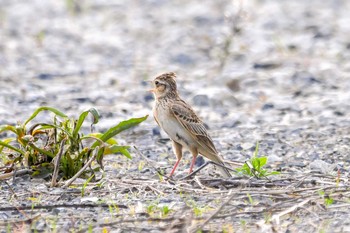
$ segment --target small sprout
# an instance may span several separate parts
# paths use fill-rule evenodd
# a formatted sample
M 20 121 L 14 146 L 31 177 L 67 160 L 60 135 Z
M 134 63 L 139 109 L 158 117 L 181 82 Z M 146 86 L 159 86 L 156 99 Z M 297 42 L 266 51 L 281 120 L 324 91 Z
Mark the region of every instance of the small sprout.
M 118 214 L 120 210 L 118 205 L 117 205 L 114 203 L 108 205 L 110 214 L 113 215 L 113 211 L 115 214 Z
M 334 199 L 329 196 L 325 196 L 324 199 L 324 203 L 327 207 L 333 204 L 334 203 Z
M 240 220 L 240 225 L 244 228 L 246 228 L 246 221 L 244 220 Z
M 256 203 L 253 199 L 249 193 L 247 193 L 247 196 L 250 204 L 252 205 L 256 205 Z
M 265 223 L 267 223 L 271 221 L 271 213 L 270 212 L 268 213 L 264 213 L 264 217 Z
M 150 216 L 155 217 L 163 218 L 167 216 L 171 211 L 171 208 L 167 205 L 163 205 L 159 204 L 159 200 L 157 200 L 152 202 L 146 207 L 146 211 Z
M 93 226 L 91 222 L 88 227 L 88 233 L 93 233 Z
M 324 200 L 324 205 L 327 207 L 333 204 L 334 203 L 334 199 L 329 196 L 331 195 L 326 194 L 324 190 L 319 190 L 318 193 Z
M 211 210 L 212 210 L 212 208 L 206 205 L 207 206 L 199 206 L 194 200 L 190 200 L 186 202 L 186 205 L 190 207 L 191 209 L 192 207 L 193 212 L 196 217 L 202 217 L 203 214 Z
M 160 175 L 165 173 L 164 172 L 164 170 L 159 171 L 162 172 L 160 173 L 162 174 L 157 173 L 157 174 L 161 183 L 162 182 L 164 181 L 163 175 Z
M 152 215 L 153 211 L 155 207 L 155 205 L 153 204 L 149 205 L 146 207 L 146 212 L 150 215 Z
M 170 211 L 169 207 L 167 206 L 163 206 L 161 209 L 161 217 L 166 217 Z
M 87 185 L 92 179 L 95 175 L 94 173 L 93 175 L 88 178 L 84 183 L 81 189 L 81 195 L 83 198 L 85 194 L 85 190 Z
M 269 171 L 262 168 L 267 164 L 268 158 L 265 156 L 261 157 L 257 157 L 259 148 L 259 143 L 257 143 L 255 150 L 251 159 L 244 164 L 243 163 L 242 167 L 235 169 L 239 173 L 237 174 L 247 175 L 251 177 L 261 178 L 264 177 L 272 175 L 277 175 L 281 173 L 277 171 Z
M 140 161 L 138 165 L 138 170 L 141 171 L 142 171 L 143 167 L 144 167 L 145 163 L 144 161 Z
M 44 30 L 39 31 L 35 36 L 35 40 L 36 39 L 38 45 L 40 46 L 42 45 L 46 35 Z
M 232 224 L 224 224 L 222 227 L 222 232 L 225 233 L 231 233 L 235 232 Z

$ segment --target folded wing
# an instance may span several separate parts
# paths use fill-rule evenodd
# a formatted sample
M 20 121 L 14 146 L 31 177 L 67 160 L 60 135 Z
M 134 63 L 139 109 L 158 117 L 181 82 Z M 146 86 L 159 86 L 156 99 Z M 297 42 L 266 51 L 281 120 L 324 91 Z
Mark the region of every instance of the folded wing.
M 218 154 L 218 153 L 202 121 L 200 120 L 191 107 L 181 100 L 176 102 L 171 105 L 171 110 L 174 115 L 181 124 L 191 135 L 201 146 L 209 152 L 214 154 Z

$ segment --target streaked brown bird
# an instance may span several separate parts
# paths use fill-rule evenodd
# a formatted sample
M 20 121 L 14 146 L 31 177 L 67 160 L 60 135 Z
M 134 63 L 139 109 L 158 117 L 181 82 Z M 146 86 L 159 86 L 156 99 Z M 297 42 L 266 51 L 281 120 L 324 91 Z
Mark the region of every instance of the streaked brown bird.
M 165 131 L 172 141 L 173 147 L 177 160 L 170 174 L 171 177 L 174 173 L 182 157 L 182 149 L 185 148 L 189 150 L 193 157 L 190 167 L 189 173 L 193 173 L 192 172 L 198 153 L 213 161 L 224 165 L 223 159 L 219 154 L 214 145 L 212 140 L 207 131 L 203 123 L 188 104 L 180 98 L 177 89 L 176 78 L 176 74 L 172 72 L 169 73 L 165 73 L 157 77 L 153 81 L 153 89 L 150 91 L 154 93 L 155 99 L 155 103 L 153 109 L 153 113 L 155 120 L 160 127 Z M 224 177 L 232 177 L 227 168 L 218 167 Z

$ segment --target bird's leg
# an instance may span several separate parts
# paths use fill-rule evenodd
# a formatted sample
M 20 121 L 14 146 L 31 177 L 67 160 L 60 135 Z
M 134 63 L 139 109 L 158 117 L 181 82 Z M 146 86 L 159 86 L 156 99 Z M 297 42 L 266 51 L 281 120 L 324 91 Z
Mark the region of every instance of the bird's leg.
M 172 177 L 173 173 L 174 173 L 180 161 L 181 160 L 177 160 L 177 161 L 174 166 L 169 176 Z
M 170 178 L 172 176 L 176 169 L 182 157 L 182 145 L 174 141 L 172 141 L 173 145 L 173 147 L 175 154 L 177 158 L 177 161 L 174 166 L 170 174 Z
M 196 160 L 198 153 L 197 149 L 193 149 L 189 150 L 191 151 L 193 157 L 191 163 L 190 167 L 189 174 L 192 173 L 194 165 L 195 165 Z

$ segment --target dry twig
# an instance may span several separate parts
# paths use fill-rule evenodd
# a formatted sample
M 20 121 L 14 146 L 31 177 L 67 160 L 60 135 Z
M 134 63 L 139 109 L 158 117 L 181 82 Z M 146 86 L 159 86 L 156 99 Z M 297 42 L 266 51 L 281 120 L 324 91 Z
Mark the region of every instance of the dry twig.
M 84 167 L 79 170 L 71 179 L 67 180 L 65 184 L 61 187 L 64 188 L 65 188 L 72 184 L 74 181 L 75 180 L 89 167 L 93 160 L 95 160 L 96 156 L 97 156 L 97 152 L 95 153 L 94 153 L 92 157 L 90 159 L 84 166 Z
M 311 201 L 311 199 L 307 199 L 303 201 L 294 205 L 291 207 L 283 211 L 273 215 L 271 219 L 271 221 L 275 221 L 278 226 L 280 223 L 280 218 L 285 215 L 295 211 L 296 210 Z
M 50 209 L 61 208 L 99 208 L 97 207 L 105 208 L 109 208 L 110 206 L 110 204 L 105 204 L 107 203 L 103 203 L 99 204 L 64 204 L 44 205 L 39 205 L 41 204 L 35 205 L 31 205 L 16 207 L 12 206 L 4 207 L 0 207 L 0 211 L 5 211 L 24 210 L 41 209 L 52 210 Z M 111 205 L 117 206 L 117 207 L 121 209 L 125 209 L 129 208 L 125 205 L 117 204 L 111 204 Z
M 24 169 L 22 170 L 16 171 L 8 173 L 7 173 L 0 175 L 0 180 L 4 180 L 9 178 L 18 176 L 22 175 L 29 174 L 32 172 L 30 169 Z
M 64 149 L 64 145 L 66 141 L 66 139 L 61 140 L 60 149 L 57 156 L 55 157 L 54 170 L 52 177 L 51 183 L 51 187 L 55 187 L 57 183 L 57 179 L 60 163 L 61 158 L 63 154 Z
M 159 169 L 158 169 L 152 164 L 156 162 L 153 162 L 141 153 L 140 149 L 139 151 L 138 149 L 135 145 L 134 148 L 136 151 L 146 162 L 155 172 L 161 176 L 162 176 L 168 179 L 172 180 L 172 178 L 165 175 L 160 172 Z
M 223 203 L 222 203 L 220 207 L 205 220 L 204 222 L 197 226 L 192 229 L 189 230 L 190 233 L 194 233 L 200 230 L 212 219 L 220 212 L 223 208 L 224 207 L 231 201 L 234 196 L 234 194 L 233 194 Z

